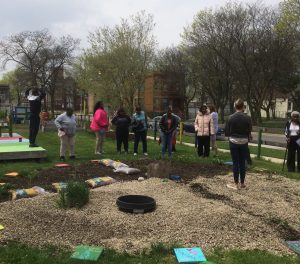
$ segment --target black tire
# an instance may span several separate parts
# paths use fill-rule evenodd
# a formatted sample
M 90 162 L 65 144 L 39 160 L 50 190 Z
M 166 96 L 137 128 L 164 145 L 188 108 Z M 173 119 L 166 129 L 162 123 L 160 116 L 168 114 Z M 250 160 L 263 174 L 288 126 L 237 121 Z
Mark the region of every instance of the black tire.
M 134 213 L 144 213 L 153 211 L 156 207 L 156 201 L 151 197 L 140 195 L 125 195 L 127 196 L 122 196 L 117 199 L 116 203 L 119 209 L 120 210 L 125 212 Z

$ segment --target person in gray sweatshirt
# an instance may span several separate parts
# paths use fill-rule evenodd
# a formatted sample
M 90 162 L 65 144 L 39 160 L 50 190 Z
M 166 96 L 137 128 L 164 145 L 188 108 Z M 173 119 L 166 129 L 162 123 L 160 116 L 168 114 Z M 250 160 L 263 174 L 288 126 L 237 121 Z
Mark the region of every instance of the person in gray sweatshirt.
M 237 99 L 234 105 L 236 112 L 230 116 L 226 124 L 225 129 L 225 136 L 229 137 L 229 146 L 232 159 L 233 163 L 233 167 L 234 185 L 228 184 L 227 187 L 235 189 L 245 188 L 245 177 L 246 175 L 245 162 L 248 156 L 248 141 L 251 136 L 252 126 L 251 119 L 248 115 L 244 113 L 244 103 L 241 99 Z
M 69 148 L 70 159 L 75 159 L 75 144 L 76 122 L 75 116 L 73 113 L 73 109 L 71 108 L 67 108 L 65 112 L 57 117 L 55 120 L 55 124 L 58 129 L 58 135 L 60 138 L 60 160 L 64 161 L 65 159 L 65 153 L 68 146 Z

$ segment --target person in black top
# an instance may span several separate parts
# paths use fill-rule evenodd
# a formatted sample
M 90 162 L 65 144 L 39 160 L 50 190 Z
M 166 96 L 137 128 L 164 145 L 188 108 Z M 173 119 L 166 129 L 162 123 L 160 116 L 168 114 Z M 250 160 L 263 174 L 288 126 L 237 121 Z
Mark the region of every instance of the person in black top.
M 166 151 L 167 147 L 168 149 L 168 156 L 171 157 L 172 155 L 172 142 L 173 134 L 176 129 L 178 125 L 178 119 L 172 114 L 172 110 L 170 106 L 167 113 L 163 115 L 160 121 L 159 126 L 161 131 L 162 151 L 162 158 L 164 158 Z
M 295 111 L 294 110 L 291 114 L 291 120 L 286 123 L 285 129 L 285 133 L 287 140 L 288 157 L 287 158 L 287 167 L 289 172 L 295 172 L 295 161 L 296 151 L 297 153 L 297 171 L 300 172 L 300 139 L 299 141 L 300 135 L 300 134 L 299 112 Z
M 235 185 L 228 184 L 227 187 L 234 189 L 245 188 L 245 179 L 246 173 L 245 166 L 245 162 L 248 156 L 248 141 L 251 136 L 252 127 L 251 118 L 243 112 L 244 110 L 244 102 L 239 98 L 235 103 L 236 112 L 230 116 L 226 124 L 225 129 L 225 136 L 229 137 L 229 143 L 230 151 L 233 163 L 233 171 L 234 181 Z
M 43 91 L 36 88 L 31 88 L 33 89 L 28 89 L 25 93 L 25 95 L 29 101 L 30 109 L 30 114 L 29 121 L 30 119 L 29 132 L 29 147 L 37 147 L 39 146 L 35 143 L 39 128 L 40 122 L 41 102 L 44 98 L 46 94 Z
M 121 152 L 121 148 L 123 142 L 125 152 L 127 155 L 128 151 L 128 143 L 129 131 L 129 127 L 131 123 L 131 118 L 128 116 L 123 108 L 120 108 L 112 120 L 112 124 L 116 126 L 116 134 L 117 146 L 117 150 L 120 154 Z

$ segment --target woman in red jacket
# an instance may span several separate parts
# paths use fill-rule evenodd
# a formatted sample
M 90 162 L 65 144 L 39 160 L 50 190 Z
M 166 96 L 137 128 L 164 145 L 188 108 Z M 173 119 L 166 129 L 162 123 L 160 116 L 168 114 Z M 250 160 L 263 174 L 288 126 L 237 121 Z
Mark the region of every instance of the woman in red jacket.
M 95 104 L 94 109 L 94 113 L 92 121 L 90 126 L 91 130 L 95 132 L 96 137 L 96 141 L 95 154 L 97 154 L 101 155 L 103 152 L 103 146 L 105 135 L 109 125 L 109 122 L 107 113 L 104 109 L 102 101 L 99 101 Z

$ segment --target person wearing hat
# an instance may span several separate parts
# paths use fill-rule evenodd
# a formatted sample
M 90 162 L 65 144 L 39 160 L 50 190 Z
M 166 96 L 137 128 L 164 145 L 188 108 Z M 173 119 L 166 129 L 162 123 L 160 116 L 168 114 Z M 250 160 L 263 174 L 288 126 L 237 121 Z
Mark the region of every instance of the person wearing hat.
M 212 118 L 206 105 L 202 105 L 199 109 L 199 110 L 195 119 L 194 125 L 195 127 L 195 133 L 197 134 L 197 138 L 198 156 L 201 157 L 209 157 L 210 151 L 210 136 L 215 134 L 214 125 Z
M 39 128 L 40 124 L 41 100 L 45 98 L 46 94 L 43 91 L 36 88 L 31 88 L 33 89 L 28 89 L 25 93 L 25 95 L 29 102 L 30 108 L 30 114 L 29 121 L 30 119 L 29 132 L 29 147 L 40 147 L 35 143 Z
M 296 151 L 297 153 L 297 171 L 300 172 L 300 136 L 300 129 L 299 116 L 299 112 L 295 111 L 294 110 L 291 114 L 291 120 L 290 120 L 286 123 L 285 130 L 285 134 L 287 141 L 287 148 L 288 152 L 287 163 L 287 167 L 289 172 L 294 172 L 295 170 L 295 161 Z

